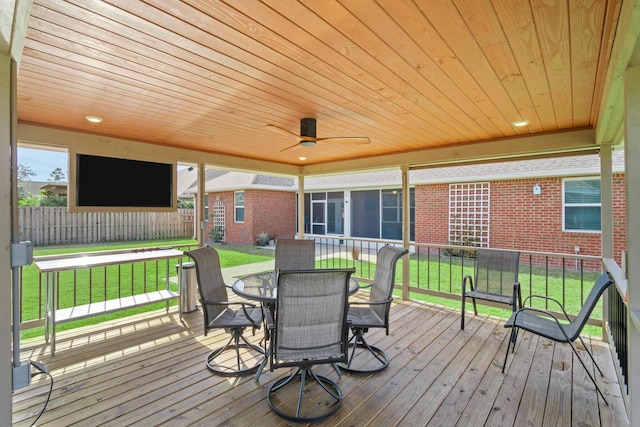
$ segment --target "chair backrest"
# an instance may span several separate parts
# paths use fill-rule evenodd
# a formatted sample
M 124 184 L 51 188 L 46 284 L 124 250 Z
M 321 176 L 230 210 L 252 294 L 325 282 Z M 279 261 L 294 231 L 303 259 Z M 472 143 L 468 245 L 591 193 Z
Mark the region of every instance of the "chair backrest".
M 584 326 L 587 322 L 600 297 L 609 286 L 614 283 L 605 271 L 597 280 L 584 302 L 576 318 L 570 323 L 565 330 L 568 336 L 571 341 L 575 340 L 581 332 Z
M 216 302 L 223 302 L 228 301 L 228 296 L 227 291 L 222 274 L 218 252 L 212 247 L 207 246 L 184 253 L 194 260 L 195 266 L 198 289 L 202 300 Z M 217 306 L 207 305 L 203 303 L 202 305 L 205 318 L 205 327 L 209 322 L 217 317 L 226 308 L 223 306 Z
M 395 277 L 396 265 L 399 259 L 408 253 L 408 251 L 391 245 L 385 245 L 378 251 L 377 256 L 375 272 L 370 292 L 369 299 L 370 302 L 379 302 L 387 300 L 391 297 L 395 282 Z M 388 304 L 380 305 L 374 305 L 370 306 L 385 322 L 387 326 L 390 306 L 390 301 Z
M 275 312 L 275 332 L 273 346 L 272 361 L 273 367 L 308 365 L 343 362 L 347 361 L 347 333 L 348 289 L 350 278 L 355 269 L 315 269 L 311 270 L 281 270 L 278 276 L 278 287 Z
M 315 240 L 278 239 L 276 243 L 275 254 L 275 271 L 282 270 L 306 270 L 315 268 Z
M 519 262 L 520 252 L 515 251 L 488 249 L 478 249 L 476 258 L 474 280 L 474 286 L 476 290 L 493 294 L 502 295 L 513 295 L 514 289 L 514 283 L 518 282 Z

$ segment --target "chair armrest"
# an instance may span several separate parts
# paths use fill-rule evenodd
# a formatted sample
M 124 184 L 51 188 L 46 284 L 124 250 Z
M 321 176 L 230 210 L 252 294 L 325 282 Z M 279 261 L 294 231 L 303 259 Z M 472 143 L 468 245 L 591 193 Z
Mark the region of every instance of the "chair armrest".
M 521 290 L 520 283 L 518 282 L 514 282 L 513 287 L 513 311 L 515 311 L 523 306 L 522 301 Z
M 394 300 L 393 299 L 392 297 L 381 301 L 372 302 L 370 301 L 359 301 L 349 302 L 349 306 L 358 305 L 369 305 L 367 306 L 376 305 L 384 305 L 389 303 Z
M 472 276 L 468 275 L 465 275 L 463 278 L 462 288 L 462 292 L 463 296 L 466 292 L 466 287 L 468 282 L 470 287 L 469 290 L 471 291 L 475 290 L 474 289 Z
M 268 329 L 272 331 L 275 329 L 275 324 L 274 320 L 273 315 L 270 310 L 265 310 L 265 313 L 267 328 Z
M 542 299 L 547 301 L 551 301 L 557 304 L 560 309 L 561 309 L 567 320 L 571 321 L 571 320 L 568 314 L 561 303 L 556 299 L 551 297 L 540 295 L 534 295 L 536 294 L 528 296 L 524 301 L 523 305 L 523 309 L 525 304 L 526 306 L 527 301 L 530 301 L 534 299 Z M 530 307 L 528 308 L 532 308 L 534 307 Z
M 247 302 L 241 302 L 219 301 L 211 301 L 203 299 L 201 299 L 200 302 L 207 305 L 217 305 L 228 306 L 237 305 L 248 306 L 255 309 L 256 305 L 255 304 Z

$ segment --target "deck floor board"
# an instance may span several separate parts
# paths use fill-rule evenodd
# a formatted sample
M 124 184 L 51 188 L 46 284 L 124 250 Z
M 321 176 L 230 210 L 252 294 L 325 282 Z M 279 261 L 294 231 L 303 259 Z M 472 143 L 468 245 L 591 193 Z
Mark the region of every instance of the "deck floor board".
M 336 426 L 425 425 L 577 425 L 626 426 L 628 422 L 608 346 L 595 339 L 587 340 L 606 376 L 595 376 L 606 394 L 609 406 L 604 404 L 581 366 L 567 346 L 526 334 L 520 336 L 515 354 L 509 354 L 505 375 L 501 373 L 508 334 L 499 319 L 470 315 L 464 331 L 459 330 L 459 311 L 425 303 L 397 301 L 392 309 L 390 336 L 385 335 L 384 330 L 369 330 L 367 340 L 385 350 L 391 359 L 390 367 L 375 375 L 344 374 L 338 382 L 344 394 L 343 404 L 334 416 L 318 425 Z M 214 376 L 204 366 L 205 355 L 228 337 L 225 333 L 212 331 L 204 337 L 200 312 L 184 314 L 182 322 L 174 306 L 168 314 L 161 310 L 58 333 L 56 355 L 51 357 L 48 345 L 40 338 L 22 342 L 22 358 L 44 362 L 54 377 L 54 387 L 47 409 L 38 422 L 39 426 L 93 426 L 154 425 L 195 426 L 225 425 L 236 426 L 291 425 L 271 412 L 266 401 L 268 386 L 291 371 L 284 368 L 270 372 L 267 367 L 257 383 L 252 376 L 233 378 Z M 29 426 L 44 404 L 49 388 L 47 376 L 36 376 L 28 387 L 13 394 L 14 426 Z M 336 373 L 328 366 L 320 366 L 317 373 L 336 379 Z M 247 330 L 246 335 L 257 344 L 262 337 L 262 330 L 253 335 Z

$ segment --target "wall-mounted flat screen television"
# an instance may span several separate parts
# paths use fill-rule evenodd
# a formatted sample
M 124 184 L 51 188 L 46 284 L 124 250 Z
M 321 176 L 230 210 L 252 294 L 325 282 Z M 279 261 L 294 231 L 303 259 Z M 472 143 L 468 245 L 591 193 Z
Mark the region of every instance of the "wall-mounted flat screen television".
M 76 153 L 71 155 L 70 168 L 70 183 L 74 188 L 70 188 L 69 196 L 69 210 L 74 211 L 168 211 L 176 209 L 176 177 L 174 164 L 86 154 Z

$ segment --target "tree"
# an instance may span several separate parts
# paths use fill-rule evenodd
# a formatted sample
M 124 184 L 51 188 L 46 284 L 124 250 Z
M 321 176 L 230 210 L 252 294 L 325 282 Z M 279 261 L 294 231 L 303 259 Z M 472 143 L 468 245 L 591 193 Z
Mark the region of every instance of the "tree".
M 57 168 L 56 168 L 50 173 L 48 181 L 57 183 L 61 183 L 65 181 L 66 179 L 65 173 L 64 173 L 60 167 L 59 167 Z
M 36 174 L 29 166 L 22 164 L 18 164 L 17 175 L 17 181 L 18 197 L 19 205 L 21 200 L 29 197 L 33 199 L 33 195 L 29 194 L 28 187 L 32 179 Z M 33 200 L 28 204 L 33 206 Z

